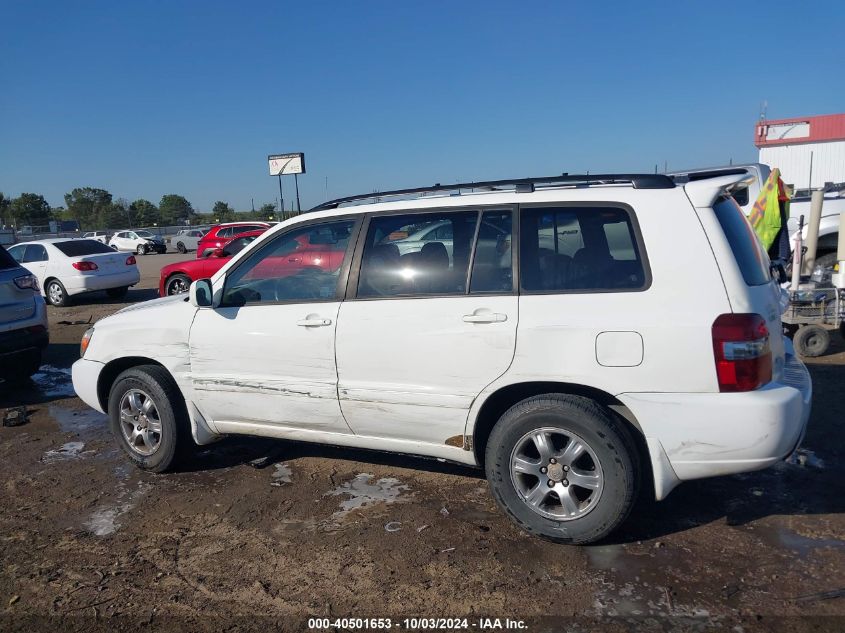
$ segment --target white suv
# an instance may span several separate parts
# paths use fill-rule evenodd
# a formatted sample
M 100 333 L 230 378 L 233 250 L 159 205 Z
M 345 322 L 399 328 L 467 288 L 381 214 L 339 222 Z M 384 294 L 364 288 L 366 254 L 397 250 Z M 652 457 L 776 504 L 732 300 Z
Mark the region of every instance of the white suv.
M 189 293 L 129 307 L 97 323 L 82 339 L 82 358 L 73 365 L 73 387 L 87 404 L 109 414 L 115 438 L 138 467 L 158 472 L 171 468 L 182 451 L 229 434 L 248 434 L 422 455 L 484 467 L 497 503 L 525 530 L 559 542 L 586 543 L 603 538 L 625 519 L 643 482 L 662 500 L 680 481 L 766 468 L 791 454 L 801 440 L 810 411 L 811 381 L 781 330 L 778 289 L 766 255 L 730 194 L 742 175 L 682 182 L 660 175 L 612 175 L 526 179 L 380 193 L 375 204 L 362 195 L 328 203 L 270 229 L 208 279 L 194 282 Z M 449 222 L 450 248 L 434 238 L 403 255 L 396 242 Z

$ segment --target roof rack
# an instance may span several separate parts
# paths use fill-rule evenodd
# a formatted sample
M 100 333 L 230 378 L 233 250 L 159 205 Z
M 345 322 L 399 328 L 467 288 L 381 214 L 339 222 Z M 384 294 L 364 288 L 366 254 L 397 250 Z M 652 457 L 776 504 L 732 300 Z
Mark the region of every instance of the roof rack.
M 669 189 L 675 186 L 673 179 L 668 176 L 660 174 L 614 174 L 572 175 L 565 173 L 559 176 L 541 177 L 460 183 L 445 185 L 438 183 L 432 186 L 355 195 L 335 199 L 315 206 L 310 211 L 335 209 L 344 204 L 368 199 L 404 196 L 441 192 L 456 191 L 458 196 L 461 190 L 485 190 L 489 191 L 512 190 L 517 193 L 532 193 L 537 186 L 575 185 L 630 184 L 637 189 Z

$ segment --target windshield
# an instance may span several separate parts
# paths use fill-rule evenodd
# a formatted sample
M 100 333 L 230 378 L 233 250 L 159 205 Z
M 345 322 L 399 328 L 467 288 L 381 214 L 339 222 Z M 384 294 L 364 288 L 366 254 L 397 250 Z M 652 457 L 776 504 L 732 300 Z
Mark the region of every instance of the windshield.
M 146 238 L 155 238 L 156 236 L 151 233 L 147 231 L 137 231 L 135 232 L 139 237 Z

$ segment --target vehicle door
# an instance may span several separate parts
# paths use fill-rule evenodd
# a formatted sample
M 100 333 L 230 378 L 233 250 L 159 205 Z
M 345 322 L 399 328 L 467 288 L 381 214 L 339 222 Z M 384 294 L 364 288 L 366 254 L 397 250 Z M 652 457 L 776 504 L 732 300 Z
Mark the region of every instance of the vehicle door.
M 439 444 L 463 434 L 470 405 L 483 389 L 507 370 L 514 356 L 519 300 L 514 286 L 512 236 L 513 209 L 507 208 L 378 214 L 368 217 L 357 251 L 347 298 L 340 310 L 336 345 L 341 409 L 354 433 Z M 395 242 L 435 225 L 451 243 L 451 256 L 446 243 L 436 240 L 420 241 L 419 251 L 402 253 Z M 496 247 L 476 250 L 481 225 L 498 227 L 485 241 L 495 240 Z
M 248 253 L 213 284 L 218 307 L 198 309 L 190 334 L 191 378 L 195 400 L 203 415 L 213 420 L 220 432 L 240 432 L 259 427 L 276 427 L 275 434 L 306 430 L 349 434 L 337 400 L 337 373 L 335 359 L 335 334 L 339 308 L 351 259 L 353 238 L 357 229 L 356 218 L 330 218 L 297 225 L 269 239 Z M 296 240 L 313 233 L 331 236 L 333 250 L 344 254 L 335 267 L 316 268 L 305 266 L 277 275 L 272 261 L 284 257 L 300 243 Z
M 39 284 L 42 289 L 44 288 L 44 281 L 47 277 L 49 261 L 48 255 L 44 246 L 40 244 L 25 244 L 15 246 L 9 249 L 9 254 L 19 263 L 38 279 Z

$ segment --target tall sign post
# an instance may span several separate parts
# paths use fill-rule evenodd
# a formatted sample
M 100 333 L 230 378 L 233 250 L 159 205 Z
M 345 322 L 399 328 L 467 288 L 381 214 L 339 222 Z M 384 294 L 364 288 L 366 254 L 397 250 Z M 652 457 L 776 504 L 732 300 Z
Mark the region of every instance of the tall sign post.
M 297 211 L 301 212 L 298 184 L 298 174 L 305 174 L 305 164 L 304 153 L 290 153 L 286 154 L 268 155 L 269 172 L 271 176 L 277 176 L 279 180 L 279 184 L 282 218 L 284 213 L 284 207 L 281 175 L 294 175 L 295 179 L 297 206 Z

